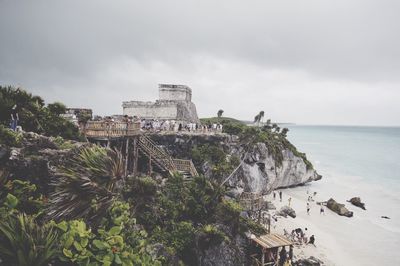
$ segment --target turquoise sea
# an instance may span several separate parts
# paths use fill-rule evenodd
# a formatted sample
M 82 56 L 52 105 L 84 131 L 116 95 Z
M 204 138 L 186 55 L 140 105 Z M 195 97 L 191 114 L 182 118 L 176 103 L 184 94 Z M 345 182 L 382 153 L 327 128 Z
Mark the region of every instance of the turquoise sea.
M 305 152 L 319 174 L 323 176 L 322 180 L 309 184 L 309 188 L 318 191 L 322 199 L 327 200 L 332 197 L 348 206 L 347 200 L 355 196 L 360 196 L 368 210 L 364 211 L 353 206 L 349 206 L 355 213 L 354 217 L 344 221 L 343 230 L 348 230 L 347 235 L 337 241 L 342 245 L 350 244 L 348 250 L 367 257 L 371 257 L 371 261 L 367 261 L 362 265 L 378 265 L 371 262 L 375 259 L 380 262 L 389 261 L 381 265 L 400 265 L 400 254 L 397 250 L 400 246 L 400 127 L 333 126 L 317 126 L 289 125 L 288 138 L 301 152 Z M 382 219 L 381 216 L 387 216 L 391 219 Z

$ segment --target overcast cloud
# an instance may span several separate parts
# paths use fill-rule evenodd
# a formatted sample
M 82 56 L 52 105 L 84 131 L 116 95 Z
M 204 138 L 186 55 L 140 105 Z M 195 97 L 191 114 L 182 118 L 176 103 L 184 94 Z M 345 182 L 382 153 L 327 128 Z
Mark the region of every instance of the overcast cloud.
M 193 99 L 201 117 L 212 116 L 221 108 L 225 111 L 224 115 L 250 120 L 262 109 L 273 121 L 316 124 L 400 125 L 400 0 L 367 0 L 237 1 L 233 0 L 131 1 L 82 1 L 60 0 L 37 1 L 0 0 L 0 84 L 20 86 L 45 98 L 47 102 L 61 101 L 72 107 L 90 107 L 99 115 L 122 113 L 121 102 L 127 100 L 155 100 L 158 96 L 157 83 L 185 84 L 193 88 Z

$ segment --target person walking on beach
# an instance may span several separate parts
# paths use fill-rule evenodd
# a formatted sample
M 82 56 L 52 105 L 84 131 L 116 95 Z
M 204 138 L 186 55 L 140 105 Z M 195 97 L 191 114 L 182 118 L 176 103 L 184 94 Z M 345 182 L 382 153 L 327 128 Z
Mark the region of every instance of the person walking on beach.
M 288 258 L 291 264 L 293 263 L 293 245 L 292 245 L 289 247 Z
M 282 191 L 279 191 L 280 202 L 282 202 Z
M 320 215 L 322 214 L 325 215 L 324 208 L 323 204 L 321 202 Z
M 310 215 L 310 205 L 308 201 L 307 204 L 307 214 Z
M 315 238 L 313 234 L 310 238 L 308 243 L 306 244 L 311 244 L 315 246 L 316 246 L 315 243 Z
M 279 266 L 283 266 L 287 258 L 287 253 L 285 247 L 282 247 L 282 249 L 279 254 Z
M 288 206 L 290 207 L 291 206 L 291 202 L 292 198 L 290 196 L 288 199 Z

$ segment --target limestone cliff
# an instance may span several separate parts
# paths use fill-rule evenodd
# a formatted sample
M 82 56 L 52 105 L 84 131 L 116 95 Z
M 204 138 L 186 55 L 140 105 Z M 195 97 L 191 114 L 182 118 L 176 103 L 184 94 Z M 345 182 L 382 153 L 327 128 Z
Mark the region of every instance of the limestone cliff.
M 190 159 L 192 147 L 203 145 L 214 145 L 219 147 L 227 154 L 227 158 L 234 156 L 240 158 L 241 165 L 229 179 L 226 184 L 234 191 L 239 192 L 243 191 L 252 192 L 259 192 L 265 194 L 270 193 L 273 189 L 300 185 L 321 179 L 321 176 L 313 169 L 311 164 L 302 157 L 294 153 L 290 147 L 283 147 L 278 151 L 280 159 L 275 158 L 272 152 L 265 143 L 257 143 L 253 145 L 244 145 L 239 142 L 233 137 L 225 134 L 211 135 L 192 135 L 188 134 L 174 135 L 165 134 L 167 135 L 154 135 L 153 139 L 167 150 L 171 154 L 175 157 Z M 211 166 L 207 161 L 201 165 L 196 165 L 202 173 L 212 178 L 210 171 Z
M 258 143 L 250 150 L 245 152 L 243 148 L 239 147 L 235 152 L 241 154 L 242 161 L 242 165 L 228 182 L 230 187 L 245 191 L 258 192 L 266 194 L 277 188 L 290 187 L 304 184 L 308 182 L 319 180 L 321 177 L 315 170 L 307 165 L 303 158 L 297 156 L 288 148 L 281 150 L 282 158 L 280 162 L 273 158 L 272 154 L 265 143 Z

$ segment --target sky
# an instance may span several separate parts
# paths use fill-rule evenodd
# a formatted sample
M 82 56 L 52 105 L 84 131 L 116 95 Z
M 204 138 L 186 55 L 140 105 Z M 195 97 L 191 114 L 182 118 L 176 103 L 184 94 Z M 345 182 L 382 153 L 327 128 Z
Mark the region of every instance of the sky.
M 223 108 L 225 116 L 251 121 L 261 109 L 271 121 L 304 124 L 362 125 L 400 126 L 400 0 L 274 0 L 247 1 L 229 0 L 157 0 L 136 1 L 70 0 L 27 1 L 11 0 L 0 0 L 0 85 L 11 85 L 23 88 L 42 97 L 48 102 L 60 101 L 71 107 L 92 108 L 97 115 L 122 114 L 122 101 L 136 100 L 153 101 L 158 99 L 158 83 L 185 84 L 192 88 L 194 102 L 200 117 L 216 116 L 218 110 Z

